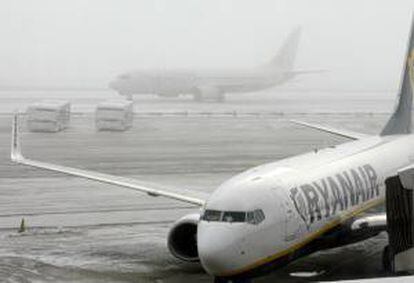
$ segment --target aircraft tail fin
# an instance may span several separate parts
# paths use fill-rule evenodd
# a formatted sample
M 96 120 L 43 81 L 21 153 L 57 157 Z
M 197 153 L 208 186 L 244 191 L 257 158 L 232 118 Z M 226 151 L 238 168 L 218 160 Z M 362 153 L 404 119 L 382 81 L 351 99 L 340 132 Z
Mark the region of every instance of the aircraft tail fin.
M 410 36 L 408 44 L 408 48 L 406 57 L 404 65 L 404 71 L 402 75 L 402 80 L 397 100 L 397 105 L 393 113 L 380 134 L 381 136 L 390 135 L 407 134 L 411 133 L 412 103 L 413 98 L 414 82 L 414 15 L 413 20 L 410 32 Z
M 302 28 L 298 27 L 292 31 L 278 51 L 275 57 L 268 63 L 266 67 L 279 69 L 282 71 L 291 71 L 293 68 L 298 46 L 301 33 L 301 29 Z

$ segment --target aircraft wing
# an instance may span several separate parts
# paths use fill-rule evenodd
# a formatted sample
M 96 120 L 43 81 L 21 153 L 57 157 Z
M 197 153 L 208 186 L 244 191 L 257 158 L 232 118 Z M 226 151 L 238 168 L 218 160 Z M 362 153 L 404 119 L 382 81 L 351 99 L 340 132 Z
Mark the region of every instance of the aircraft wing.
M 88 179 L 100 182 L 119 186 L 128 189 L 142 192 L 154 197 L 160 196 L 195 205 L 203 206 L 209 194 L 188 190 L 180 190 L 168 189 L 157 185 L 144 182 L 129 178 L 116 176 L 108 174 L 58 165 L 45 162 L 28 159 L 24 157 L 21 151 L 20 146 L 18 124 L 18 116 L 16 113 L 13 118 L 12 133 L 11 160 L 16 163 L 57 172 Z
M 348 130 L 341 129 L 337 129 L 330 127 L 317 124 L 310 123 L 294 120 L 289 120 L 290 122 L 307 127 L 339 136 L 349 138 L 354 140 L 358 140 L 360 139 L 369 137 L 370 135 L 365 134 Z

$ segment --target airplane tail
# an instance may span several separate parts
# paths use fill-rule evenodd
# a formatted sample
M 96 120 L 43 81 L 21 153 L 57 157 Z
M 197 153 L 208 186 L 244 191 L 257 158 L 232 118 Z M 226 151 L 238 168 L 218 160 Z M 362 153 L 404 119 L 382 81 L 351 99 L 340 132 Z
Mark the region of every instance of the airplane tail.
M 275 57 L 265 66 L 271 68 L 276 68 L 282 71 L 292 71 L 293 67 L 296 56 L 297 51 L 301 32 L 301 28 L 299 27 L 290 33 L 286 40 L 279 50 Z
M 381 136 L 390 135 L 406 134 L 411 133 L 411 116 L 413 95 L 414 79 L 414 15 L 413 20 L 410 32 L 410 36 L 408 44 L 408 48 L 404 67 L 404 71 L 402 75 L 402 81 L 399 92 L 397 100 L 397 105 L 394 112 L 388 121 L 380 134 Z

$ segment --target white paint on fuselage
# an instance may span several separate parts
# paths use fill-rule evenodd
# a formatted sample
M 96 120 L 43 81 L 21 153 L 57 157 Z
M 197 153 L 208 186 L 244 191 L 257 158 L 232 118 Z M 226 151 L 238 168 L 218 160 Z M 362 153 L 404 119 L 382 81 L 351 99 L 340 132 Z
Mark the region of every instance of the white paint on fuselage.
M 234 92 L 247 92 L 261 90 L 282 83 L 290 78 L 289 74 L 275 68 L 266 67 L 268 68 L 258 68 L 250 70 L 206 70 L 202 71 L 182 70 L 150 70 L 134 71 L 118 76 L 115 80 L 110 83 L 110 87 L 118 91 L 122 94 L 155 94 L 167 96 L 175 96 L 181 94 L 195 94 L 200 91 L 203 87 L 212 87 L 223 93 Z
M 362 140 L 355 141 L 267 164 L 251 169 L 236 176 L 222 184 L 211 196 L 207 202 L 205 208 L 223 211 L 250 211 L 256 209 L 263 209 L 266 219 L 258 225 L 243 223 L 209 222 L 202 220 L 198 226 L 198 246 L 200 259 L 203 266 L 210 274 L 224 276 L 239 274 L 266 263 L 299 247 L 352 216 L 371 206 L 379 203 L 385 198 L 385 179 L 396 174 L 397 170 L 412 163 L 414 155 L 414 135 L 397 136 L 373 137 Z M 379 193 L 369 194 L 365 200 L 360 197 L 358 202 L 351 204 L 350 196 L 345 194 L 341 197 L 348 198 L 348 207 L 341 210 L 339 204 L 333 214 L 332 203 L 327 217 L 325 208 L 321 212 L 322 218 L 309 223 L 309 214 L 306 222 L 296 208 L 294 202 L 290 196 L 290 189 L 306 184 L 312 184 L 328 177 L 362 167 L 368 164 L 375 170 Z M 362 179 L 364 183 L 364 191 L 371 191 L 371 185 L 368 180 Z M 324 199 L 319 195 L 319 207 L 324 208 Z M 334 202 L 331 195 L 328 202 Z M 355 180 L 351 181 L 355 188 Z

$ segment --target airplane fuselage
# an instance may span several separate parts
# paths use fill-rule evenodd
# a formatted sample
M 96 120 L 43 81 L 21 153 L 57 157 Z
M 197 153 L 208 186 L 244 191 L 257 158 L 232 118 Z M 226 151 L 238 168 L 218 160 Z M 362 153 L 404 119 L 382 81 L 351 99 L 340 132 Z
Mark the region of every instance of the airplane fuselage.
M 131 99 L 134 94 L 155 94 L 160 96 L 175 97 L 181 95 L 192 95 L 196 101 L 210 100 L 219 101 L 223 101 L 225 93 L 236 93 L 258 91 L 284 82 L 290 79 L 297 73 L 293 69 L 300 36 L 300 27 L 291 32 L 279 49 L 275 56 L 267 63 L 259 67 L 244 70 L 242 69 L 233 70 L 229 69 L 213 70 L 187 70 L 183 69 L 163 70 L 146 70 L 134 71 L 120 75 L 113 81 L 108 86 Z
M 290 78 L 288 73 L 269 68 L 257 68 L 257 69 L 241 71 L 241 70 L 214 71 L 214 70 L 209 71 L 173 70 L 168 71 L 158 70 L 154 70 L 131 72 L 120 76 L 115 80 L 110 83 L 110 87 L 116 90 L 121 94 L 125 95 L 140 94 L 144 95 L 153 94 L 169 97 L 174 97 L 183 94 L 197 95 L 200 94 L 207 98 L 227 93 L 248 92 L 262 90 L 284 82 Z
M 339 145 L 256 167 L 238 175 L 221 185 L 211 196 L 203 211 L 232 211 L 247 212 L 261 209 L 266 217 L 260 224 L 233 221 L 208 221 L 202 218 L 198 226 L 198 247 L 200 259 L 204 268 L 210 273 L 219 276 L 240 276 L 266 269 L 266 265 L 283 264 L 314 251 L 310 246 L 312 242 L 341 225 L 354 216 L 383 202 L 385 195 L 385 179 L 396 174 L 397 170 L 413 162 L 414 158 L 414 135 L 402 136 L 372 137 Z M 319 243 L 320 248 L 324 245 Z

